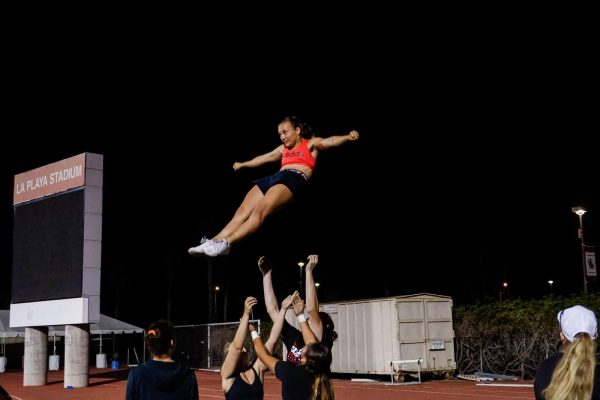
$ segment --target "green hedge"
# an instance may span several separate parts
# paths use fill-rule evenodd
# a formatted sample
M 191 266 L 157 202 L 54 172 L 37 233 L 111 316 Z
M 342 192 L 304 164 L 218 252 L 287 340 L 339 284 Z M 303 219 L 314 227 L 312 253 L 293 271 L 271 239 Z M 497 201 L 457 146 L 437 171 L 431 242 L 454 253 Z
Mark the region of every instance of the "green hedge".
M 505 300 L 488 304 L 455 306 L 454 311 L 454 328 L 455 332 L 457 372 L 461 374 L 471 374 L 478 371 L 498 374 L 515 375 L 523 379 L 535 378 L 535 372 L 542 361 L 560 349 L 559 328 L 556 317 L 560 310 L 579 304 L 588 307 L 596 312 L 600 311 L 600 294 L 593 293 L 586 295 L 575 295 L 567 298 L 554 296 L 536 300 Z

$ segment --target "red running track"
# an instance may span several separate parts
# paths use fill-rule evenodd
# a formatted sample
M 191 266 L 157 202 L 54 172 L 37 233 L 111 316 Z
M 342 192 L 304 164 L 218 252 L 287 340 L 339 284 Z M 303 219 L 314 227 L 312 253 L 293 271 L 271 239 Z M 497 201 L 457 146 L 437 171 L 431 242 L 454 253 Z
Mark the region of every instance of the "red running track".
M 334 379 L 334 388 L 337 400 L 476 400 L 515 399 L 534 400 L 533 387 L 505 387 L 478 385 L 472 381 L 457 380 L 441 381 L 427 381 L 421 384 L 399 385 L 387 385 L 383 382 L 353 382 L 348 380 Z M 91 368 L 90 373 L 90 386 L 85 388 L 71 389 L 63 389 L 63 371 L 48 371 L 48 385 L 37 387 L 22 387 L 23 371 L 8 371 L 0 374 L 0 385 L 12 396 L 13 400 L 63 400 L 67 399 L 106 400 L 124 400 L 126 383 L 129 368 L 116 370 Z M 196 371 L 201 399 L 224 399 L 220 383 L 220 377 L 218 373 L 206 371 Z M 281 400 L 281 387 L 279 382 L 272 374 L 268 374 L 265 381 L 265 400 Z M 531 384 L 531 382 L 517 382 Z

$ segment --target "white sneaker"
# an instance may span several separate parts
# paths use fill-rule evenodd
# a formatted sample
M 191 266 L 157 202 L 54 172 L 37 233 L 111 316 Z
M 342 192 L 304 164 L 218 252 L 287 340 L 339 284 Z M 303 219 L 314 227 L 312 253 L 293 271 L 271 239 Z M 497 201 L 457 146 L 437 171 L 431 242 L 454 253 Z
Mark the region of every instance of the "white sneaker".
M 229 244 L 226 239 L 219 239 L 215 241 L 211 240 L 209 245 L 204 248 L 204 253 L 209 256 L 214 257 L 221 255 L 225 255 L 229 254 L 230 249 Z
M 188 249 L 188 253 L 193 256 L 200 256 L 205 253 L 205 249 L 213 243 L 213 241 L 208 239 L 207 237 L 203 237 L 200 242 L 200 245 L 196 246 L 197 247 L 192 247 Z

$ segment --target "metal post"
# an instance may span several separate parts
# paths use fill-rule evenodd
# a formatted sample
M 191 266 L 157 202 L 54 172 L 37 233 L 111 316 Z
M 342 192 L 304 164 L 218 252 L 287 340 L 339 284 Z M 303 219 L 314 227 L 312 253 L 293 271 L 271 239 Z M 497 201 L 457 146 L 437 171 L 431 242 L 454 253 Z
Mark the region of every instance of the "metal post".
M 215 322 L 213 318 L 213 298 L 212 293 L 213 287 L 212 282 L 212 278 L 213 262 L 214 258 L 209 256 L 207 261 L 208 265 L 207 278 L 208 282 L 208 299 L 207 303 L 208 307 L 208 315 L 207 313 L 208 322 Z
M 579 236 L 581 243 L 581 248 L 582 262 L 583 272 L 584 294 L 587 294 L 587 278 L 585 258 L 585 253 L 584 238 L 582 220 L 583 213 L 578 213 L 579 221 Z
M 210 324 L 207 328 L 207 348 L 208 360 L 207 364 L 208 364 L 207 368 L 211 368 L 212 363 L 211 344 L 211 333 Z
M 215 318 L 215 322 L 218 322 L 218 317 L 217 300 L 217 290 L 215 287 L 214 298 L 214 308 Z
M 305 297 L 303 281 L 303 266 L 306 264 L 303 262 L 298 262 L 298 265 L 300 269 L 299 291 L 301 297 L 304 299 Z
M 572 207 L 572 212 L 578 215 L 579 219 L 579 225 L 578 236 L 580 239 L 581 243 L 582 265 L 583 271 L 584 294 L 587 294 L 587 275 L 585 255 L 584 237 L 583 232 L 583 228 L 582 217 L 587 211 L 581 207 Z
M 484 372 L 483 365 L 483 342 L 480 341 L 480 371 L 483 372 Z
M 303 280 L 303 268 L 304 267 L 300 266 L 300 277 L 299 284 L 300 288 L 303 288 L 303 284 L 302 286 Z

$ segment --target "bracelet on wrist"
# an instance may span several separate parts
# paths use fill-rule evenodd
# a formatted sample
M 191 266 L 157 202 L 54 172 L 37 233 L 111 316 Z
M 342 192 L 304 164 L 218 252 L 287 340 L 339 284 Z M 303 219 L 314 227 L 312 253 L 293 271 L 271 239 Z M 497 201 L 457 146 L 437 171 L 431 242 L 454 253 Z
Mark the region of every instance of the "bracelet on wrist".
M 301 315 L 297 315 L 298 324 L 299 323 L 306 322 L 307 319 L 306 318 L 303 314 L 299 314 Z
M 260 334 L 256 331 L 251 331 L 251 334 L 252 340 L 258 339 L 260 338 Z

